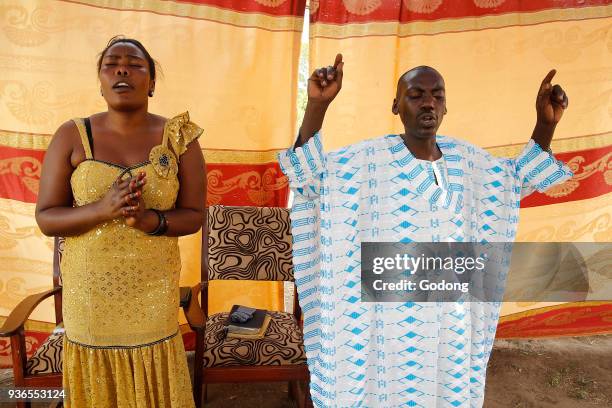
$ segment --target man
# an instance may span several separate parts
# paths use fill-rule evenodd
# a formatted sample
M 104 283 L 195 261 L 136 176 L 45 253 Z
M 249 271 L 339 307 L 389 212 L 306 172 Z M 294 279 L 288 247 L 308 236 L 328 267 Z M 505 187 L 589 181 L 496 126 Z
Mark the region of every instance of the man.
M 466 142 L 436 135 L 446 111 L 444 79 L 435 69 L 423 66 L 412 69 L 400 77 L 392 107 L 393 114 L 399 115 L 404 126 L 404 133 L 364 141 L 327 154 L 323 153 L 319 130 L 329 105 L 341 89 L 343 72 L 342 56 L 338 55 L 333 66 L 315 70 L 308 82 L 308 103 L 296 145 L 279 155 L 280 164 L 295 194 L 292 216 L 295 275 L 304 317 L 304 340 L 311 377 L 311 396 L 316 406 L 421 407 L 481 407 L 484 395 L 485 373 L 499 314 L 499 302 L 440 302 L 370 303 L 361 301 L 360 270 L 361 242 L 512 242 L 515 237 L 521 197 L 537 190 L 542 191 L 571 177 L 571 171 L 551 155 L 549 147 L 555 128 L 569 101 L 560 86 L 550 84 L 555 71 L 551 71 L 542 82 L 536 101 L 537 121 L 531 140 L 517 159 L 499 159 Z

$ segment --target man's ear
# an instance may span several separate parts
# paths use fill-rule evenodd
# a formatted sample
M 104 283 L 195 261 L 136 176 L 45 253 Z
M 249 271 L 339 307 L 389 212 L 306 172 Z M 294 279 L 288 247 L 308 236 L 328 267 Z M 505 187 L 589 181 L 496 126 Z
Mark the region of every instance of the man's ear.
M 397 102 L 397 99 L 394 99 L 393 102 L 392 108 L 392 112 L 394 115 L 398 115 L 399 114 L 399 110 Z

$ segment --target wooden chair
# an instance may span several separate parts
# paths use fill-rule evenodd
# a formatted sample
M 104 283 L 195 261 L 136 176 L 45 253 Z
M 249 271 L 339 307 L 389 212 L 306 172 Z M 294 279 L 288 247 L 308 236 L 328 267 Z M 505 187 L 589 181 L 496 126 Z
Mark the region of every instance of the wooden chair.
M 307 406 L 311 404 L 308 391 L 309 373 L 304 352 L 301 319 L 301 312 L 295 287 L 294 292 L 293 313 L 270 311 L 271 321 L 264 338 L 255 340 L 248 339 L 226 338 L 224 327 L 229 312 L 208 315 L 208 282 L 215 279 L 238 280 L 294 281 L 291 226 L 288 209 L 267 207 L 242 207 L 210 206 L 205 213 L 202 253 L 202 292 L 201 303 L 205 327 L 203 331 L 196 331 L 196 347 L 194 367 L 194 396 L 197 408 L 201 406 L 203 396 L 206 401 L 206 385 L 211 383 L 267 382 L 287 381 L 289 385 L 289 394 L 292 399 L 298 399 L 298 382 L 305 383 L 304 396 L 297 402 Z
M 53 288 L 47 291 L 29 296 L 22 300 L 9 315 L 4 324 L 0 329 L 0 337 L 10 337 L 14 382 L 14 387 L 62 387 L 62 360 L 63 338 L 62 291 L 60 266 L 64 240 L 60 238 L 55 238 L 54 247 L 53 272 Z M 26 351 L 24 325 L 33 311 L 41 302 L 50 297 L 54 297 L 55 319 L 56 329 L 36 351 L 31 358 L 27 360 Z M 202 287 L 198 284 L 192 288 L 186 287 L 181 287 L 181 306 L 193 331 L 203 331 L 203 323 L 200 307 L 197 298 Z M 30 403 L 20 402 L 15 404 L 19 408 L 30 408 Z

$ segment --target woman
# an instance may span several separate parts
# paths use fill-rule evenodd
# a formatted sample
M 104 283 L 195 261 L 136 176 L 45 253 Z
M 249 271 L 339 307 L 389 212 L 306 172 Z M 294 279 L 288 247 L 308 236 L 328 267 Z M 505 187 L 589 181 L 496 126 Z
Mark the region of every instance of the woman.
M 177 237 L 197 232 L 200 228 L 205 198 L 204 161 L 197 139 L 203 131 L 190 121 L 187 113 L 168 119 L 148 113 L 148 98 L 153 97 L 155 85 L 155 62 L 141 43 L 132 39 L 114 37 L 101 53 L 98 62 L 98 74 L 102 93 L 109 109 L 85 119 L 74 119 L 60 126 L 49 145 L 44 162 L 36 211 L 37 224 L 45 235 L 67 237 L 62 264 L 64 325 L 63 380 L 67 394 L 65 407 L 190 407 L 194 405 L 182 338 L 178 332 L 179 274 L 181 265 Z

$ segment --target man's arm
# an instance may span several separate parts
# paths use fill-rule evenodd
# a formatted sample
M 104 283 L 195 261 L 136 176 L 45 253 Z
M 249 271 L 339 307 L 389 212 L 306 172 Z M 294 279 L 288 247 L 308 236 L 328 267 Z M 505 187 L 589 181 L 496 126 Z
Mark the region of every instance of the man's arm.
M 553 186 L 564 182 L 573 176 L 571 169 L 553 156 L 550 147 L 551 141 L 556 127 L 568 105 L 568 97 L 559 85 L 552 85 L 551 81 L 555 74 L 556 70 L 551 70 L 545 77 L 540 86 L 536 100 L 537 121 L 530 140 L 518 157 L 511 159 L 503 159 L 502 163 L 517 179 L 522 199 L 535 191 L 543 192 Z
M 308 81 L 308 101 L 303 121 L 295 145 L 279 153 L 278 158 L 281 171 L 287 176 L 291 190 L 309 200 L 313 200 L 319 197 L 321 185 L 321 179 L 326 167 L 326 160 L 320 136 L 318 132 L 322 125 L 327 108 L 341 88 L 343 63 L 341 54 L 337 54 L 334 65 L 318 69 L 314 71 Z
M 548 150 L 556 127 L 568 105 L 568 97 L 560 85 L 556 84 L 552 86 L 551 81 L 557 71 L 553 69 L 547 75 L 542 82 L 536 100 L 537 121 L 532 134 L 532 139 L 544 150 Z
M 327 109 L 342 87 L 343 67 L 342 54 L 337 54 L 334 65 L 317 69 L 312 74 L 308 80 L 308 99 L 303 120 L 299 132 L 299 136 L 294 147 L 297 148 L 303 145 L 321 129 Z

